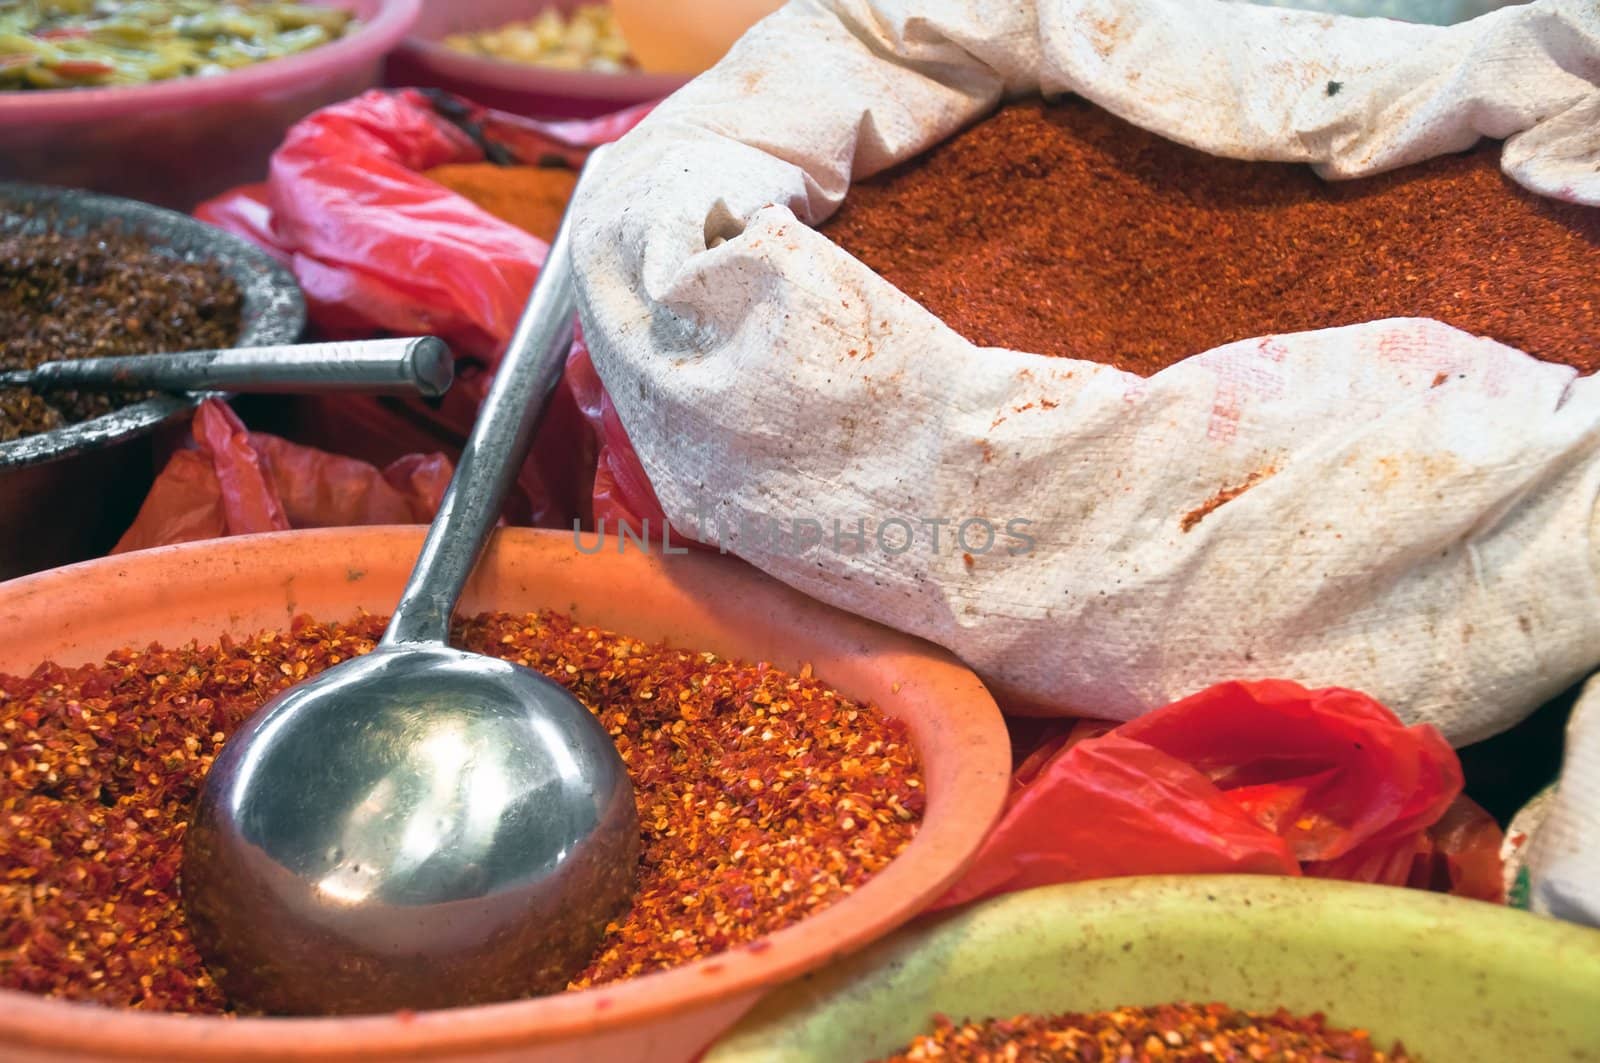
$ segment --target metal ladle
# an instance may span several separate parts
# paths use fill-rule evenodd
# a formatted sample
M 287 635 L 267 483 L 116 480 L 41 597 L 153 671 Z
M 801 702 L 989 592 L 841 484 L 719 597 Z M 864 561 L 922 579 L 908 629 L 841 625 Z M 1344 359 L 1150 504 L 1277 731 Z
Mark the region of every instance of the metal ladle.
M 281 345 L 103 357 L 47 362 L 29 369 L 0 372 L 0 387 L 28 387 L 37 391 L 66 390 L 95 391 L 213 391 L 239 393 L 297 394 L 347 391 L 369 394 L 415 394 L 431 398 L 443 395 L 453 383 L 453 356 L 447 344 L 436 337 L 419 337 Z
M 617 750 L 595 717 L 558 684 L 527 668 L 447 647 L 451 613 L 486 541 L 534 426 L 559 376 L 572 337 L 575 300 L 566 224 L 562 225 L 380 646 L 286 692 L 263 708 L 226 744 L 210 769 L 186 842 L 181 887 L 193 937 L 213 975 L 232 1001 L 271 1013 L 360 1013 L 481 1003 L 559 990 L 590 961 L 608 923 L 631 904 L 640 843 L 632 786 Z

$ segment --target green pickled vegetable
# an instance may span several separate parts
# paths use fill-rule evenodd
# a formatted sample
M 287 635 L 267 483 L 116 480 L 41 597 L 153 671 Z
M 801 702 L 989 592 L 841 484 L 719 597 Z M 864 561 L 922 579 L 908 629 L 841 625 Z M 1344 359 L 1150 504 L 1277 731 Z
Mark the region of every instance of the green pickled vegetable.
M 308 50 L 347 35 L 358 25 L 350 12 L 333 6 L 253 0 L 0 0 L 0 91 L 137 84 L 220 73 Z

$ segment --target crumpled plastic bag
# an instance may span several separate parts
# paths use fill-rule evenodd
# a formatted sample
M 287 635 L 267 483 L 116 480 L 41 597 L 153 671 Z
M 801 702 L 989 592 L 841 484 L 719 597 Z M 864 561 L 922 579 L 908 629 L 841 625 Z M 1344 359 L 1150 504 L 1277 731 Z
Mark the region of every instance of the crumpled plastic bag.
M 373 91 L 316 112 L 292 127 L 272 160 L 268 181 L 226 193 L 199 206 L 196 217 L 255 242 L 290 267 L 304 291 L 312 324 L 323 339 L 433 333 L 450 343 L 458 356 L 457 381 L 441 402 L 340 397 L 338 406 L 311 402 L 305 407 L 335 421 L 343 404 L 361 405 L 372 430 L 404 434 L 406 420 L 428 420 L 464 441 L 548 250 L 544 241 L 489 214 L 470 201 L 422 175 L 440 164 L 485 162 L 485 147 L 529 164 L 554 155 L 579 166 L 592 148 L 620 137 L 650 111 L 650 104 L 591 120 L 544 122 L 480 108 L 443 93 Z M 565 526 L 585 503 L 592 447 L 565 382 L 558 388 L 518 482 L 529 523 Z
M 476 107 L 439 93 L 373 91 L 316 112 L 292 127 L 272 159 L 268 182 L 239 188 L 200 205 L 195 216 L 258 243 L 290 266 L 304 291 L 313 324 L 328 337 L 431 333 L 492 368 L 516 324 L 548 248 L 544 241 L 489 214 L 464 197 L 424 177 L 422 172 L 440 165 L 485 162 L 484 142 L 504 149 L 518 161 L 533 163 L 552 155 L 579 166 L 592 148 L 620 137 L 648 113 L 649 105 L 590 121 L 542 122 Z
M 1465 794 L 1457 797 L 1441 818 L 1429 828 L 1414 860 L 1406 886 L 1497 903 L 1505 903 L 1507 899 L 1503 852 L 1505 834 L 1496 819 Z
M 1437 889 L 1499 901 L 1499 828 L 1462 794 L 1459 758 L 1431 725 L 1404 726 L 1389 710 L 1365 695 L 1346 689 L 1309 690 L 1289 681 L 1221 683 L 1121 726 L 1083 721 L 1047 739 L 1017 767 L 1006 809 L 963 877 L 933 907 L 949 907 L 1011 891 L 1070 881 L 1148 874 L 1253 873 L 1320 877 Z
M 112 554 L 189 541 L 302 528 L 365 525 L 430 523 L 453 474 L 450 461 L 441 454 L 410 454 L 381 469 L 360 461 L 303 446 L 263 433 L 250 433 L 232 410 L 215 399 L 201 404 L 192 423 L 192 446 L 175 452 L 156 479 L 134 522 L 113 549 Z
M 585 524 L 605 534 L 617 534 L 620 528 L 650 531 L 650 542 L 660 541 L 663 528 L 670 546 L 707 551 L 715 548 L 686 537 L 670 528 L 611 401 L 596 370 L 580 328 L 575 338 L 563 377 L 588 428 L 595 447 L 589 509 L 583 515 Z
M 1014 94 L 1072 92 L 1143 128 L 1216 155 L 1310 163 L 1331 180 L 1378 172 L 1500 137 L 1506 176 L 1542 195 L 1600 205 L 1600 7 L 1591 0 L 1539 0 L 1449 28 L 1354 19 L 1205 0 L 1034 0 L 1013 4 L 812 0 L 785 5 L 614 147 L 573 204 L 580 299 L 592 362 L 609 395 L 598 484 L 636 517 L 728 550 L 818 600 L 939 643 L 974 668 L 1013 711 L 1129 720 L 1221 679 L 1278 677 L 1366 690 L 1409 722 L 1430 722 L 1461 746 L 1503 731 L 1600 663 L 1600 584 L 1594 579 L 1600 466 L 1600 380 L 1431 320 L 1400 318 L 1225 344 L 1143 379 L 1097 363 L 973 345 L 817 231 L 856 182 L 915 156 Z M 993 535 L 980 556 L 949 545 L 967 519 L 1001 528 L 1026 519 L 1031 543 Z M 808 550 L 771 531 L 804 521 L 829 537 Z M 931 546 L 932 521 L 944 521 L 943 547 Z

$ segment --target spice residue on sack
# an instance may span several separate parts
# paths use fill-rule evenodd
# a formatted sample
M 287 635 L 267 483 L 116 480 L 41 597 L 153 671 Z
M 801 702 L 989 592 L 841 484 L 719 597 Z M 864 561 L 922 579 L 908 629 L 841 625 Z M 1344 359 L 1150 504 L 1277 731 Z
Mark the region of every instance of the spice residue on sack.
M 1015 103 L 898 169 L 856 186 L 822 231 L 975 344 L 1104 362 L 1143 376 L 1230 341 L 1400 317 L 1428 317 L 1590 373 L 1600 367 L 1600 209 L 1545 199 L 1518 187 L 1500 172 L 1498 142 L 1358 181 L 1324 182 L 1306 165 L 1225 160 L 1164 140 L 1081 100 Z
M 243 298 L 236 283 L 214 263 L 192 263 L 154 250 L 145 241 L 110 227 L 78 235 L 16 232 L 0 235 L 0 370 L 30 369 L 49 361 L 227 347 L 236 343 L 242 324 Z M 42 395 L 25 388 L 0 388 L 0 443 L 99 416 L 146 396 L 55 391 Z
M 502 166 L 490 163 L 447 164 L 425 171 L 423 175 L 470 200 L 486 212 L 547 242 L 553 240 L 576 184 L 576 172 L 566 168 L 516 165 Z
M 1180 522 L 1181 530 L 1187 533 L 1218 508 L 1237 498 L 1265 479 L 1275 474 L 1277 470 L 1275 466 L 1270 466 L 1252 473 L 1242 482 L 1234 486 L 1223 488 L 1205 502 L 1183 516 Z
M 1175 1004 L 1141 1008 L 1127 1007 L 1093 1014 L 1030 1015 L 955 1024 L 947 1016 L 935 1015 L 933 1032 L 917 1037 L 906 1049 L 878 1063 L 906 1063 L 936 1059 L 956 1063 L 1009 1063 L 1020 1060 L 1099 1060 L 1144 1063 L 1172 1060 L 1226 1063 L 1243 1060 L 1339 1060 L 1354 1063 L 1421 1063 L 1398 1042 L 1387 1052 L 1374 1047 L 1368 1031 L 1331 1029 L 1321 1014 L 1300 1018 L 1281 1008 L 1272 1013 L 1241 1011 L 1219 1004 L 1204 1005 Z
M 920 765 L 902 726 L 810 676 L 647 643 L 580 625 L 564 614 L 494 614 L 455 624 L 455 644 L 532 667 L 563 684 L 598 717 L 618 747 L 635 788 L 643 846 L 633 911 L 610 925 L 599 952 L 569 988 L 579 989 L 672 967 L 755 941 L 849 895 L 902 851 L 918 829 L 925 803 Z M 205 773 L 230 732 L 278 691 L 375 646 L 386 621 L 370 615 L 342 625 L 298 619 L 290 630 L 200 647 L 116 651 L 102 663 L 67 670 L 47 663 L 26 676 L 0 676 L 0 977 L 0 987 L 152 1011 L 222 1012 L 228 1004 L 201 963 L 183 918 L 177 883 L 185 824 Z

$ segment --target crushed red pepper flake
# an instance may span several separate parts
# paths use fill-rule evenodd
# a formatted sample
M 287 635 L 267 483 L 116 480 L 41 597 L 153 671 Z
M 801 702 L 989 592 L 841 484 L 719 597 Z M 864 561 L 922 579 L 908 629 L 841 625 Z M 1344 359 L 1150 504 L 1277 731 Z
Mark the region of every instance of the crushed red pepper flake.
M 565 685 L 596 714 L 618 746 L 634 783 L 643 839 L 639 888 L 632 912 L 610 926 L 595 960 L 568 988 L 579 989 L 672 967 L 762 938 L 850 894 L 905 849 L 919 825 L 925 802 L 918 761 L 902 725 L 802 674 L 652 644 L 581 625 L 563 614 L 494 614 L 457 623 L 455 643 L 532 667 Z M 0 676 L 0 976 L 0 987 L 145 1010 L 220 1013 L 230 1008 L 193 949 L 181 911 L 178 877 L 185 824 L 205 772 L 228 735 L 271 696 L 335 663 L 373 649 L 385 619 L 366 615 L 343 625 L 298 618 L 289 630 L 172 649 L 118 650 L 101 663 L 69 669 L 46 663 L 27 676 Z
M 1306 165 L 1217 158 L 1147 132 L 1079 98 L 1059 102 L 1025 101 L 1010 105 L 901 167 L 857 185 L 821 231 L 974 343 L 1110 364 L 1144 377 L 1197 353 L 1234 341 L 1398 317 L 1429 317 L 1589 373 L 1600 369 L 1600 209 L 1541 197 L 1514 184 L 1501 171 L 1499 141 L 1358 180 L 1324 182 Z
M 915 1038 L 906 1049 L 878 1063 L 910 1063 L 934 1059 L 960 1063 L 1139 1063 L 1210 1063 L 1419 1063 L 1399 1042 L 1386 1052 L 1374 1047 L 1368 1031 L 1331 1029 L 1321 1014 L 1298 1018 L 1282 1008 L 1272 1013 L 1242 1011 L 1220 1004 L 1173 1004 L 1084 1014 L 1068 1013 L 1050 1016 L 1025 1015 L 957 1024 L 944 1015 L 935 1016 L 933 1032 Z

